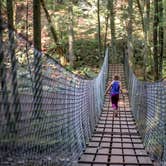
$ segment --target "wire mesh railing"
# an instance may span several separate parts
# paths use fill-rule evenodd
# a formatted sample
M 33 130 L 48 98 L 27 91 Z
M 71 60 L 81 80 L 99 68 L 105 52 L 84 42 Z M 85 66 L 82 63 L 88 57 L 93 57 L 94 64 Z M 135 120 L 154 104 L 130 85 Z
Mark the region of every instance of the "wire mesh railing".
M 138 80 L 134 74 L 129 64 L 129 58 L 128 60 L 127 50 L 125 53 L 125 73 L 127 77 L 128 86 L 130 103 L 133 114 L 135 118 L 138 129 L 143 139 L 143 142 L 147 151 L 148 151 L 152 159 L 156 160 L 157 161 L 162 165 L 166 164 L 166 84 L 164 81 L 151 83 L 146 82 Z
M 66 70 L 52 58 L 39 52 L 33 48 L 33 46 L 17 34 L 12 31 L 14 35 L 14 39 L 12 47 L 13 55 L 17 57 L 17 61 L 11 59 L 11 49 L 7 36 L 4 37 L 0 44 L 0 56 L 2 57 L 0 63 L 1 76 L 0 97 L 0 165 L 22 165 L 27 166 L 32 165 L 36 166 L 51 165 L 61 166 L 70 165 L 76 165 L 77 160 L 87 143 L 90 137 L 101 112 L 104 100 L 104 92 L 106 83 L 108 68 L 108 49 L 106 52 L 104 62 L 99 74 L 94 80 L 85 80 L 77 76 Z M 38 62 L 38 68 L 34 67 L 34 51 L 36 56 L 40 56 L 41 62 L 35 60 L 35 66 Z M 22 61 L 18 62 L 18 56 Z M 6 29 L 4 33 L 9 33 Z M 14 76 L 12 70 L 16 71 L 15 72 Z M 11 67 L 14 63 L 14 68 Z

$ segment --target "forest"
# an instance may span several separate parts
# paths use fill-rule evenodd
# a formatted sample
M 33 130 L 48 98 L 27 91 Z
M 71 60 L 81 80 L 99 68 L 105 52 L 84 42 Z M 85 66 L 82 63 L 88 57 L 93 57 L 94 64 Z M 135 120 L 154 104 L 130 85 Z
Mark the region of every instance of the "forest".
M 85 149 L 86 145 L 95 148 L 94 157 L 87 157 L 91 165 L 114 165 L 146 165 L 147 156 L 141 151 L 137 153 L 136 150 L 144 150 L 144 145 L 153 160 L 165 163 L 166 155 L 165 134 L 166 82 L 166 0 L 0 0 L 0 118 L 0 165 L 49 166 L 68 166 L 76 163 L 80 155 Z M 120 81 L 125 85 L 122 89 L 120 97 L 118 92 L 119 108 L 115 110 L 120 114 L 114 118 L 115 111 L 111 106 L 110 94 L 106 92 L 106 87 L 117 73 L 120 77 Z M 108 151 L 100 153 L 103 158 L 97 158 L 99 150 L 104 150 L 104 146 Z M 118 150 L 117 156 L 113 152 L 110 148 Z M 93 141 L 91 138 L 93 131 L 96 137 Z M 132 146 L 133 151 L 126 154 L 124 150 L 130 151 Z M 121 89 L 120 83 L 117 91 Z M 92 140 L 92 144 L 88 144 Z
M 98 73 L 103 62 L 105 49 L 108 45 L 111 50 L 111 54 L 110 63 L 116 63 L 123 62 L 123 56 L 125 47 L 128 48 L 130 62 L 136 75 L 140 80 L 153 81 L 164 79 L 166 76 L 166 0 L 46 0 L 0 0 L 0 25 L 3 29 L 4 23 L 18 34 L 20 34 L 28 41 L 33 44 L 36 49 L 54 58 L 64 67 L 73 72 L 86 78 L 93 78 Z M 16 50 L 16 59 L 21 66 L 27 63 L 27 55 L 19 50 Z M 1 32 L 0 39 L 5 42 L 7 34 Z M 28 59 L 32 61 L 36 58 L 31 54 Z M 3 61 L 7 64 L 8 58 L 4 57 Z

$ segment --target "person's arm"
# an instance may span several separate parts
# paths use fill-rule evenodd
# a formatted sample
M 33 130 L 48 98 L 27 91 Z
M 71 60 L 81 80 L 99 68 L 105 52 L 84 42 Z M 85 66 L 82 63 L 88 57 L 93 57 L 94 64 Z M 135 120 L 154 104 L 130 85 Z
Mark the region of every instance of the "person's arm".
M 105 95 L 111 87 L 112 85 L 112 81 L 108 86 L 105 92 Z
M 120 85 L 120 92 L 123 96 L 127 93 L 129 92 L 125 89 L 122 89 L 121 81 L 119 85 Z
M 120 93 L 122 93 L 122 86 L 120 81 L 119 85 L 120 89 Z

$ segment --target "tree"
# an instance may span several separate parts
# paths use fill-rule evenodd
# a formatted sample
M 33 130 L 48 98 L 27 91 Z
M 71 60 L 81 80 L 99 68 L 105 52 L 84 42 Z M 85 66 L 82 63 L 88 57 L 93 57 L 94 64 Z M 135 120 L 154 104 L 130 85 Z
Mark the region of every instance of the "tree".
M 115 13 L 114 4 L 114 0 L 108 0 L 108 9 L 110 12 L 110 22 L 111 36 L 111 53 L 112 55 L 110 56 L 116 57 L 116 47 L 115 43 L 116 39 L 115 34 Z
M 143 1 L 137 0 L 137 3 L 141 18 L 142 26 L 142 28 L 144 36 L 144 48 L 143 53 L 144 65 L 143 67 L 144 79 L 148 78 L 147 77 L 147 70 L 146 72 L 147 68 L 146 70 L 148 64 L 147 63 L 148 56 L 150 57 L 151 52 L 150 51 L 149 46 L 150 48 L 149 41 L 149 32 L 150 20 L 149 16 L 150 18 L 150 0 L 145 0 Z
M 154 0 L 154 15 L 153 30 L 153 50 L 154 66 L 154 79 L 157 80 L 158 80 L 159 76 L 158 66 L 159 62 L 158 61 L 158 27 L 159 23 L 158 12 L 159 14 L 158 9 L 158 1 L 160 0 Z
M 74 29 L 73 25 L 74 27 L 73 22 L 73 3 L 71 2 L 69 2 L 68 9 L 69 18 L 68 31 L 68 39 L 69 43 L 68 41 L 69 47 L 69 61 L 71 66 L 74 66 L 74 62 L 75 60 L 73 48 L 74 40 L 74 32 L 73 27 Z
M 6 67 L 4 61 L 5 61 L 3 47 L 4 43 L 3 42 L 3 26 L 2 11 L 1 12 L 2 7 L 1 4 L 2 6 L 2 1 L 0 0 L 0 67 L 1 83 L 2 99 L 3 110 L 5 115 L 5 118 L 7 122 L 7 132 L 10 132 L 12 127 L 11 124 L 11 115 L 9 107 L 8 96 L 7 82 L 6 77 L 7 79 L 6 74 Z
M 143 43 L 145 43 L 144 50 L 144 77 L 145 81 L 147 78 L 147 66 L 149 66 L 147 65 L 152 66 L 152 63 L 149 63 L 148 65 L 148 60 L 146 59 L 149 59 L 147 58 L 152 59 L 151 56 L 150 41 L 150 0 L 145 0 L 144 9 L 144 38 L 145 42 Z M 151 60 L 150 62 L 152 62 Z
M 133 9 L 133 0 L 128 0 L 128 20 L 126 24 L 127 26 L 126 30 L 127 28 L 127 37 L 128 35 L 127 40 L 127 44 L 128 50 L 129 60 L 132 56 L 133 58 L 133 39 L 132 35 L 133 27 L 132 22 L 133 24 L 133 15 L 132 17 Z
M 41 112 L 42 104 L 42 62 L 41 45 L 41 17 L 40 4 L 40 0 L 33 0 L 33 30 L 34 48 L 34 116 L 37 118 L 39 118 Z
M 98 25 L 98 49 L 99 55 L 99 59 L 101 59 L 101 36 L 100 23 L 100 0 L 97 0 L 97 11 Z
M 47 21 L 48 21 L 50 30 L 54 41 L 56 45 L 56 51 L 60 58 L 60 61 L 61 65 L 64 65 L 62 66 L 66 65 L 67 61 L 64 55 L 64 52 L 62 47 L 59 43 L 59 41 L 58 36 L 54 27 L 50 16 L 45 4 L 45 1 L 43 0 L 41 0 L 41 4 L 45 13 Z M 59 3 L 63 3 L 61 2 L 63 1 L 59 2 Z
M 11 77 L 12 81 L 11 88 L 11 93 L 13 97 L 12 106 L 14 118 L 13 121 L 13 132 L 16 133 L 17 133 L 16 124 L 19 119 L 21 115 L 21 111 L 19 99 L 18 87 L 17 76 L 17 62 L 15 54 L 15 50 L 14 45 L 15 41 L 14 36 L 14 27 L 13 10 L 13 1 L 11 0 L 7 0 L 7 12 L 8 24 L 8 28 L 9 46 L 11 62 Z
M 149 67 L 153 68 L 154 78 L 156 80 L 161 79 L 162 77 L 163 71 L 163 67 L 164 47 L 164 22 L 163 16 L 164 8 L 163 10 L 164 3 L 163 5 L 163 0 L 154 0 L 152 3 L 150 0 L 145 0 L 143 1 L 137 0 L 137 3 L 141 18 L 143 34 L 144 34 L 144 48 L 143 52 L 144 58 L 144 77 L 146 80 L 147 74 L 147 66 L 149 69 Z M 150 15 L 152 15 L 153 12 L 153 25 L 151 24 L 151 20 Z M 151 49 L 149 48 L 153 48 L 153 58 L 151 58 Z M 149 65 L 148 59 L 153 59 L 153 64 L 151 60 Z M 153 7 L 152 9 L 151 5 L 153 2 Z M 150 30 L 153 29 L 153 31 Z M 152 39 L 151 37 L 152 35 Z
M 55 43 L 57 44 L 58 42 L 58 38 L 55 30 L 52 23 L 51 18 L 45 4 L 45 1 L 43 0 L 41 0 L 41 4 L 45 13 L 47 21 L 48 21 L 50 29 L 51 32 Z
M 164 38 L 163 43 L 164 41 L 164 46 L 163 47 L 165 55 L 164 53 L 163 58 L 163 77 L 166 77 L 166 1 L 164 0 L 163 5 L 164 9 L 163 10 L 163 22 L 164 34 Z
M 164 46 L 164 30 L 163 25 L 164 27 L 163 12 L 163 1 L 161 0 L 159 0 L 159 6 L 158 4 L 159 12 L 159 77 L 161 80 L 162 76 L 163 66 L 163 62 Z
M 106 50 L 107 44 L 107 40 L 108 30 L 108 26 L 109 22 L 108 24 L 109 16 L 109 12 L 107 12 L 107 14 L 105 18 L 105 29 L 104 42 L 104 51 Z M 105 51 L 104 54 L 105 56 Z

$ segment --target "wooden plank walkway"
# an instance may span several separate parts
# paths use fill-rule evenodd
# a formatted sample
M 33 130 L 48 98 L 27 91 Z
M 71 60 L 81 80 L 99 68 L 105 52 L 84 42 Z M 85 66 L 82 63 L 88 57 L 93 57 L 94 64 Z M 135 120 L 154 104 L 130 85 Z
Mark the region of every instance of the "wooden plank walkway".
M 103 110 L 100 117 L 99 121 L 96 127 L 91 139 L 87 145 L 87 148 L 81 156 L 78 162 L 78 166 L 152 166 L 153 164 L 145 150 L 140 136 L 137 131 L 136 127 L 129 105 L 129 100 L 127 95 L 124 96 L 120 95 L 119 110 L 119 116 L 114 118 L 109 95 L 107 93 L 105 100 Z M 113 64 L 115 65 L 110 65 L 110 70 L 109 74 L 110 82 L 114 73 L 119 74 L 121 77 L 122 87 L 125 88 L 125 80 L 123 70 L 123 65 L 119 65 Z

